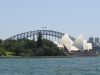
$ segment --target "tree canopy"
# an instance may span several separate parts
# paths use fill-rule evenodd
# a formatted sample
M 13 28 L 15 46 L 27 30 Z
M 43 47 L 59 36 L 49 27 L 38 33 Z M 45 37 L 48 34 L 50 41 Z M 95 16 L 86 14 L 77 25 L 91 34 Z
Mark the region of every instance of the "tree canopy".
M 60 50 L 53 42 L 46 39 L 42 39 L 42 37 L 41 33 L 39 33 L 37 41 L 34 41 L 34 38 L 33 40 L 25 39 L 11 40 L 3 40 L 5 41 L 0 40 L 0 55 L 6 55 L 7 52 L 10 52 L 14 54 L 12 55 L 19 56 L 60 56 L 64 55 L 63 50 Z

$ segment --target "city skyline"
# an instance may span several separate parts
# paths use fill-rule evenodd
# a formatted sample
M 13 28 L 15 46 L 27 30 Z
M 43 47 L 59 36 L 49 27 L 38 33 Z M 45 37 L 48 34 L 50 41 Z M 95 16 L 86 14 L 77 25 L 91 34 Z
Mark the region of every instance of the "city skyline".
M 4 1 L 0 1 L 0 36 L 1 39 L 5 39 L 10 37 L 19 33 L 35 30 L 41 29 L 46 26 L 47 27 L 46 29 L 59 31 L 60 32 L 67 33 L 72 36 L 76 37 L 81 34 L 85 36 L 84 37 L 88 38 L 93 36 L 95 37 L 99 37 L 100 35 L 100 29 L 99 31 L 100 23 L 99 21 L 100 17 L 100 9 L 99 11 L 100 5 L 100 1 L 99 0 L 93 1 L 95 0 L 86 0 L 82 1 L 78 0 L 47 0 L 29 0 L 31 1 L 23 0 L 18 0 L 14 1 L 12 0 L 6 1 L 8 0 L 2 0 Z

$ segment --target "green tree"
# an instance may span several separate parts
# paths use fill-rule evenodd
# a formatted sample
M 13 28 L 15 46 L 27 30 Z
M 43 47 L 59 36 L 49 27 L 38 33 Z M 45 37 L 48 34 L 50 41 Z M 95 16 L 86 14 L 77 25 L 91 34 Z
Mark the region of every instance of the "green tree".
M 37 48 L 42 48 L 43 47 L 43 43 L 42 36 L 41 32 L 39 32 L 37 43 Z
M 22 46 L 25 44 L 21 43 L 16 43 L 15 52 L 16 55 L 18 56 L 22 55 L 25 51 L 25 48 Z
M 0 45 L 3 41 L 2 38 L 1 40 L 0 38 Z
M 31 49 L 36 48 L 36 42 L 33 40 L 28 40 L 26 41 L 25 42 L 24 48 L 25 47 L 27 49 Z
M 6 50 L 4 48 L 0 48 L 0 56 L 6 56 Z

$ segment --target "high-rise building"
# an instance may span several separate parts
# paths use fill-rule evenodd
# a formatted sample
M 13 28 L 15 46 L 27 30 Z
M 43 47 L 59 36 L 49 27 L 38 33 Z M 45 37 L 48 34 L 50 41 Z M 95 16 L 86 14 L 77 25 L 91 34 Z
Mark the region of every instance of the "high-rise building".
M 94 38 L 92 37 L 90 37 L 88 42 L 90 43 L 94 43 Z
M 95 43 L 99 43 L 99 37 L 95 37 Z

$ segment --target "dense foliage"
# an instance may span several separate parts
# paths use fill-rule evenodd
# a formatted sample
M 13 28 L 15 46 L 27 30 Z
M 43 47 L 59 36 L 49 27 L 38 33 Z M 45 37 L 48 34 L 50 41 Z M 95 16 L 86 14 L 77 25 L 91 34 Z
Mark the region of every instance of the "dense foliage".
M 51 41 L 44 39 L 42 39 L 42 37 L 41 33 L 39 33 L 38 40 L 37 41 L 26 39 L 12 40 L 3 40 L 5 41 L 1 40 L 0 41 L 0 55 L 2 56 L 6 56 L 8 51 L 9 52 L 13 55 L 16 56 L 60 56 L 64 55 L 64 54 L 63 50 L 61 50 Z

